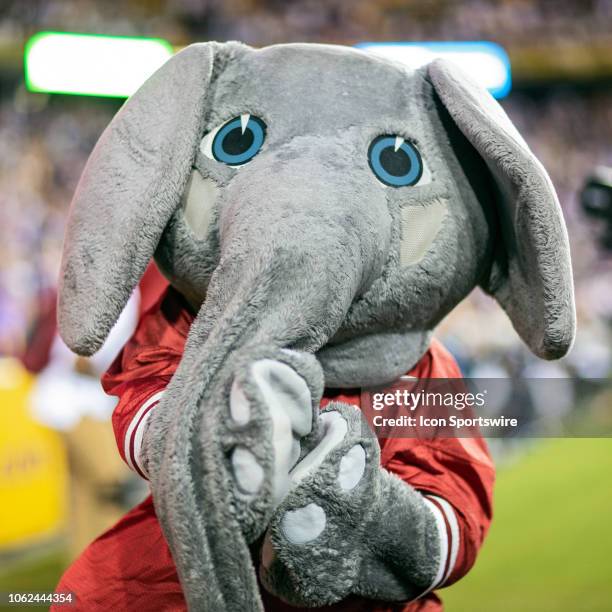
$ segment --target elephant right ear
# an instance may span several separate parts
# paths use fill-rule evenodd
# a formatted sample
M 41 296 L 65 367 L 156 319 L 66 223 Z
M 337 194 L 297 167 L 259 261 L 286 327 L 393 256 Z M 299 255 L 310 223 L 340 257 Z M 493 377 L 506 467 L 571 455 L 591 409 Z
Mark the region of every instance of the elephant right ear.
M 102 345 L 153 255 L 163 231 L 178 203 L 188 180 L 202 131 L 208 88 L 213 70 L 213 56 L 222 46 L 212 43 L 190 45 L 170 59 L 129 98 L 100 137 L 86 165 L 71 205 L 65 237 L 59 286 L 58 324 L 62 338 L 72 350 L 82 355 L 91 355 Z
M 495 207 L 501 228 L 501 235 L 496 238 L 496 251 L 490 275 L 482 281 L 483 288 L 494 296 L 508 314 L 517 332 L 536 355 L 546 359 L 561 358 L 570 348 L 575 334 L 575 312 L 572 274 L 568 238 L 560 206 L 549 177 L 501 107 L 492 97 L 452 63 L 438 59 L 428 65 L 428 74 L 436 92 L 457 127 L 478 153 L 489 171 L 495 185 L 491 205 Z

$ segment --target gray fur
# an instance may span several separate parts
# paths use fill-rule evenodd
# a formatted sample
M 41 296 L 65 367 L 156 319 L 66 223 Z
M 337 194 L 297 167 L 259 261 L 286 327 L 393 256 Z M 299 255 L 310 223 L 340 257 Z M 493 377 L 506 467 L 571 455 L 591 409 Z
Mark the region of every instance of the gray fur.
M 455 68 L 440 61 L 418 72 L 351 48 L 302 44 L 280 45 L 257 50 L 234 43 L 189 46 L 158 71 L 125 105 L 96 145 L 75 196 L 68 225 L 60 290 L 60 332 L 76 352 L 91 354 L 100 346 L 153 253 L 168 279 L 200 310 L 191 330 L 183 358 L 158 409 L 151 414 L 143 448 L 157 511 L 191 609 L 225 611 L 262 609 L 247 546 L 263 533 L 275 512 L 269 496 L 273 461 L 269 415 L 246 379 L 246 392 L 252 395 L 254 416 L 248 427 L 238 430 L 228 420 L 228 395 L 232 384 L 256 359 L 269 358 L 287 363 L 306 380 L 316 407 L 323 385 L 348 387 L 389 382 L 412 367 L 424 353 L 435 325 L 479 283 L 494 294 L 536 354 L 558 357 L 569 347 L 573 333 L 573 299 L 565 227 L 549 180 L 495 102 L 466 84 Z M 417 493 L 395 479 L 380 475 L 372 480 L 371 500 L 354 506 L 360 517 L 387 503 L 388 512 L 380 511 L 392 534 L 401 528 L 393 517 L 411 517 L 420 555 L 417 563 L 408 548 L 390 548 L 389 566 L 371 541 L 372 555 L 363 562 L 370 580 L 347 571 L 346 589 L 382 597 L 403 597 L 419 587 L 436 555 Z M 432 175 L 430 184 L 395 189 L 384 186 L 370 171 L 366 154 L 373 137 L 397 133 L 416 144 Z M 197 147 L 204 134 L 242 112 L 260 116 L 268 126 L 265 144 L 254 160 L 236 170 L 206 157 Z M 401 266 L 401 243 L 410 239 L 409 207 L 447 209 L 440 227 L 420 261 Z M 205 239 L 191 231 L 181 197 L 192 171 L 218 186 Z M 266 472 L 263 487 L 254 498 L 244 499 L 234 484 L 227 456 L 236 443 L 248 448 Z M 324 599 L 340 595 L 323 584 L 321 596 L 300 584 L 295 596 Z M 313 480 L 314 494 L 324 496 L 325 469 Z M 388 569 L 395 564 L 410 572 L 391 582 Z
M 211 46 L 193 45 L 174 57 L 153 75 L 125 104 L 102 135 L 90 157 L 76 191 L 68 220 L 59 289 L 59 324 L 62 337 L 75 352 L 89 356 L 101 346 L 143 273 L 154 252 L 163 231 L 176 207 L 187 180 L 199 137 L 212 65 Z
M 324 412 L 339 412 L 348 422 L 348 432 L 340 444 L 329 454 L 321 467 L 289 493 L 272 518 L 267 536 L 274 550 L 274 558 L 267 568 L 263 562 L 260 566 L 260 576 L 267 589 L 292 605 L 312 607 L 333 604 L 353 594 L 377 600 L 402 601 L 414 599 L 427 590 L 435 577 L 440 553 L 435 521 L 419 493 L 380 466 L 380 452 L 377 439 L 358 410 L 346 404 L 331 402 Z M 327 519 L 324 531 L 313 541 L 301 544 L 291 542 L 283 531 L 282 520 L 286 512 L 305 507 L 314 502 L 323 509 Z M 337 482 L 340 460 L 354 444 L 362 444 L 367 454 L 366 470 L 360 482 L 351 491 L 342 491 Z
M 498 104 L 455 67 L 438 60 L 429 67 L 429 74 L 438 95 L 461 130 L 485 161 L 497 183 L 501 228 L 501 248 L 497 249 L 489 278 L 484 279 L 483 286 L 496 297 L 508 314 L 521 337 L 536 355 L 549 359 L 561 358 L 569 349 L 574 339 L 575 317 L 573 285 L 568 238 L 557 196 L 546 172 Z

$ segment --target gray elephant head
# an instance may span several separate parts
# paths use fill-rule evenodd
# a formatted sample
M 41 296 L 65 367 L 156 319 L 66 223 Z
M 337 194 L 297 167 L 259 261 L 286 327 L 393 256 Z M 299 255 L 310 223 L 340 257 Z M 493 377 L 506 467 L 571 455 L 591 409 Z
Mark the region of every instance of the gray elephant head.
M 180 560 L 215 549 L 215 519 L 206 498 L 194 484 L 204 474 L 216 508 L 233 503 L 213 464 L 226 456 L 227 449 L 206 455 L 222 419 L 222 410 L 203 408 L 225 404 L 233 378 L 257 355 L 274 356 L 287 349 L 317 356 L 327 386 L 358 386 L 389 381 L 409 370 L 426 350 L 432 329 L 478 284 L 497 299 L 532 352 L 543 358 L 560 358 L 572 344 L 575 322 L 568 242 L 559 204 L 548 176 L 498 104 L 450 63 L 438 60 L 416 71 L 359 50 L 324 45 L 288 44 L 256 50 L 238 43 L 191 45 L 171 59 L 128 100 L 102 136 L 90 158 L 74 198 L 68 223 L 61 278 L 59 319 L 62 336 L 74 351 L 88 355 L 98 350 L 153 255 L 168 279 L 199 311 L 162 417 L 150 427 L 160 449 L 151 460 L 153 494 L 183 582 L 194 586 L 198 572 Z M 264 503 L 244 531 L 251 540 L 266 526 Z M 256 454 L 265 468 L 270 448 L 263 439 Z

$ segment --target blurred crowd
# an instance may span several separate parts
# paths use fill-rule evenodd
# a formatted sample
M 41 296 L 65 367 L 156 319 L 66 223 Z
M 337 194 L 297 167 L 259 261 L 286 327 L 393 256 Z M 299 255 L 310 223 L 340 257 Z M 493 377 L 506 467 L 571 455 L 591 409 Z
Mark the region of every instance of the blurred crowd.
M 511 48 L 525 41 L 568 39 L 582 41 L 609 36 L 612 19 L 612 0 L 557 1 L 547 0 L 485 0 L 414 2 L 395 0 L 286 0 L 145 0 L 110 3 L 87 0 L 54 0 L 43 2 L 4 2 L 0 10 L 0 41 L 23 38 L 38 30 L 48 29 L 162 36 L 177 44 L 210 39 L 239 39 L 257 46 L 287 40 L 311 40 L 352 44 L 362 40 L 493 39 Z M 21 78 L 6 78 L 0 75 L 0 356 L 21 350 L 42 296 L 55 284 L 66 212 L 80 172 L 95 141 L 118 107 L 120 101 L 26 93 Z M 568 223 L 573 253 L 579 316 L 579 335 L 573 355 L 548 370 L 551 376 L 562 372 L 590 377 L 610 374 L 610 321 L 612 317 L 612 264 L 606 254 L 596 249 L 595 229 L 581 214 L 577 198 L 585 177 L 595 165 L 612 165 L 612 88 L 605 84 L 575 86 L 570 83 L 519 87 L 502 104 L 552 176 Z M 485 360 L 513 375 L 534 369 L 541 375 L 545 370 L 527 356 L 502 312 L 484 295 L 477 292 L 444 322 L 439 332 L 452 347 L 467 374 Z
M 406 0 L 126 0 L 118 7 L 116 3 L 93 0 L 4 0 L 2 9 L 5 33 L 34 26 L 38 28 L 122 34 L 142 34 L 163 36 L 178 44 L 198 39 L 234 39 L 257 45 L 271 44 L 289 39 L 295 40 L 349 42 L 360 40 L 424 40 L 493 39 L 504 45 L 530 43 L 544 40 L 549 44 L 558 41 L 578 41 L 609 36 L 612 16 L 612 0 L 429 0 L 425 3 Z

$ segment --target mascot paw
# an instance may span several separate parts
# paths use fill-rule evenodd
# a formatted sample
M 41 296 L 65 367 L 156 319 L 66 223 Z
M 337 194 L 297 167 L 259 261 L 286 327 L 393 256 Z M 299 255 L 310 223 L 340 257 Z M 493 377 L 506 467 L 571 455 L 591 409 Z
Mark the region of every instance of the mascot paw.
M 316 434 L 318 406 L 322 385 L 319 366 L 311 355 L 282 350 L 278 359 L 266 358 L 254 360 L 234 378 L 229 395 L 229 416 L 225 438 L 228 442 L 227 453 L 229 467 L 235 486 L 236 512 L 246 531 L 253 537 L 265 527 L 274 509 L 282 502 L 291 485 L 290 471 L 299 459 L 307 444 Z M 271 452 L 267 452 L 262 440 L 266 440 Z
M 292 488 L 273 516 L 263 544 L 260 575 L 264 584 L 268 590 L 291 604 L 312 606 L 330 604 L 344 598 L 351 592 L 360 572 L 361 560 L 356 551 L 364 540 L 365 527 L 373 518 L 379 493 L 379 449 L 377 441 L 357 409 L 343 404 L 330 404 L 320 417 L 320 439 L 315 448 L 300 461 L 291 472 Z

